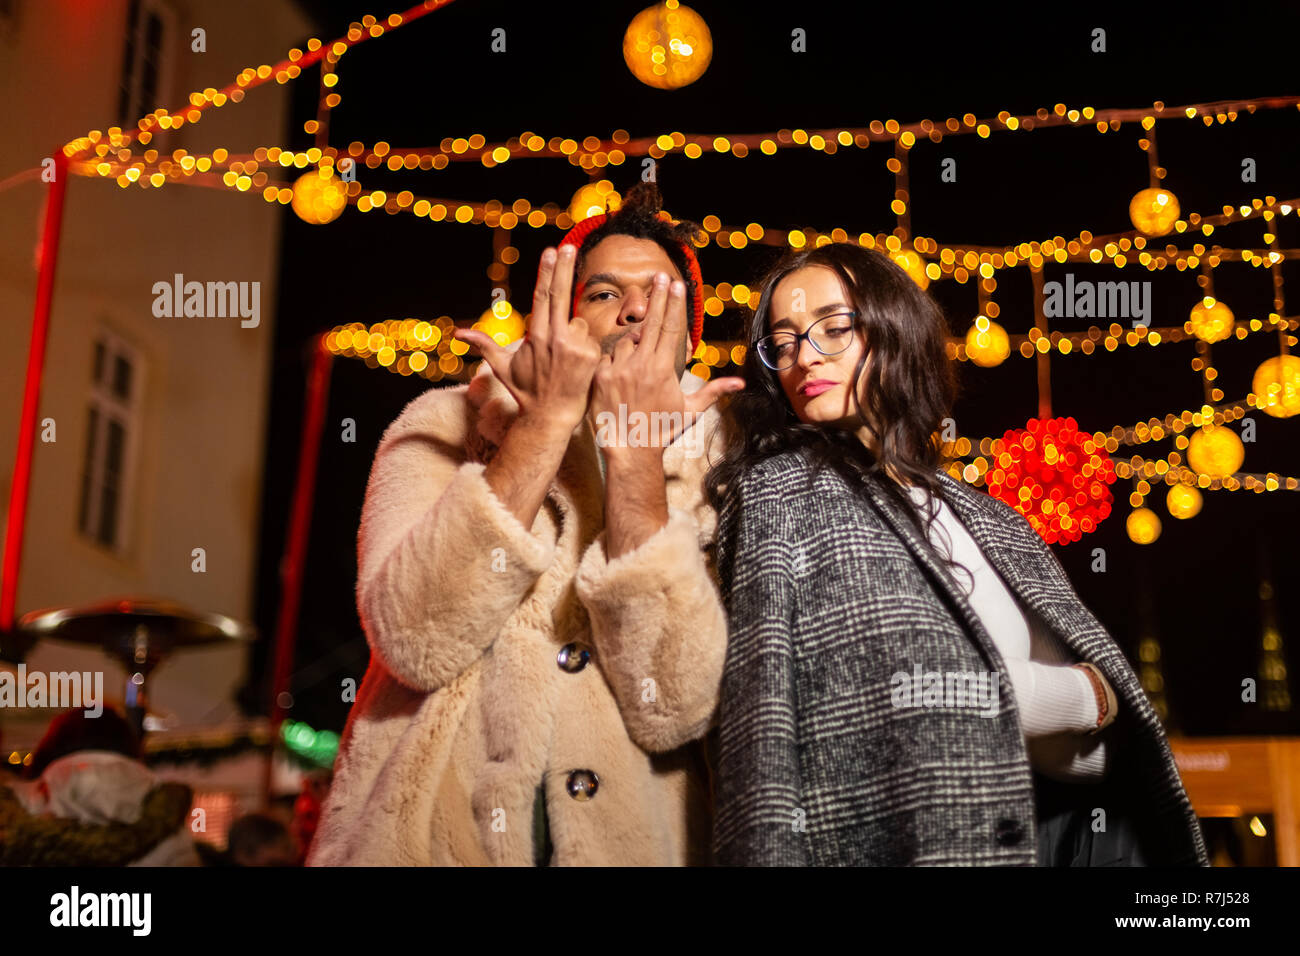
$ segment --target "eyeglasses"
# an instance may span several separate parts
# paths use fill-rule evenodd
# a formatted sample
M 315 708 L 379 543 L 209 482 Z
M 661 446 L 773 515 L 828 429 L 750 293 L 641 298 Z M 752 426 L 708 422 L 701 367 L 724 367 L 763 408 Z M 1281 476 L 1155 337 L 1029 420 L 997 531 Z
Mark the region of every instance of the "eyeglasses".
M 846 350 L 853 340 L 855 312 L 847 311 L 826 316 L 814 323 L 802 333 L 778 332 L 760 338 L 756 344 L 758 354 L 763 363 L 771 369 L 778 371 L 787 369 L 796 363 L 802 340 L 807 339 L 819 353 L 828 356 L 838 354 Z

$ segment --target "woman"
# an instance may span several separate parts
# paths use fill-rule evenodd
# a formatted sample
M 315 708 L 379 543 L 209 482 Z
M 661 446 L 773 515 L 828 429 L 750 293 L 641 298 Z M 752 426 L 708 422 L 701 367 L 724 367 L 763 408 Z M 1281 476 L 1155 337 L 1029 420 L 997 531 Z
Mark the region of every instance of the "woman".
M 720 864 L 849 865 L 1208 865 L 1203 840 L 1160 724 L 1117 644 L 1079 600 L 1054 555 L 1018 512 L 944 474 L 937 434 L 955 396 L 944 319 L 937 305 L 888 257 L 847 243 L 788 254 L 766 278 L 749 334 L 745 389 L 734 397 L 725 452 L 705 481 L 719 518 L 718 569 L 729 614 L 729 643 L 720 707 L 714 850 Z

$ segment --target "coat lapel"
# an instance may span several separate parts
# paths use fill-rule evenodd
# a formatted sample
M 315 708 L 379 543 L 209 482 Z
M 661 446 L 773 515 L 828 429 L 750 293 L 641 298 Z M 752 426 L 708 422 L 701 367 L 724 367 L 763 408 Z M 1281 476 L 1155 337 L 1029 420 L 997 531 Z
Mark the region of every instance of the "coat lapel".
M 924 567 L 943 594 L 949 598 L 960 616 L 980 645 L 997 671 L 1005 672 L 1001 656 L 982 622 L 971 606 L 964 591 L 956 582 L 948 570 L 925 545 L 908 518 L 880 487 L 881 478 L 873 477 L 864 483 L 871 501 L 920 565 Z
M 940 479 L 945 491 L 945 499 L 963 523 L 989 562 L 998 572 L 1016 599 L 1037 614 L 1042 621 L 1074 653 L 1085 659 L 1089 650 L 1081 646 L 1077 630 L 1063 620 L 1056 603 L 1048 600 L 1045 588 L 1051 590 L 1057 580 L 1057 569 L 1043 566 L 1041 573 L 1034 574 L 1035 588 L 1026 587 L 1027 573 L 1025 565 L 1012 562 L 1012 550 L 1018 550 L 1038 564 L 1055 560 L 1047 545 L 1027 523 L 1019 523 L 1014 527 L 991 516 L 984 501 L 985 493 L 977 491 L 940 472 Z

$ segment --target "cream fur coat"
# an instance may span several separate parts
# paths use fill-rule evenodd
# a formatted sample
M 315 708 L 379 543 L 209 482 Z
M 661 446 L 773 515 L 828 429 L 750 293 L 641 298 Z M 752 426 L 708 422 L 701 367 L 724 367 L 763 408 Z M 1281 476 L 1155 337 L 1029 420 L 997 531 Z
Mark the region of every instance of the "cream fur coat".
M 610 563 L 605 557 L 603 479 L 591 426 L 580 426 L 530 532 L 505 508 L 488 487 L 482 472 L 519 407 L 484 362 L 471 384 L 429 391 L 410 402 L 381 438 L 370 475 L 359 532 L 357 602 L 372 657 L 342 737 L 335 776 L 307 862 L 311 865 L 531 865 L 534 789 L 544 781 L 554 865 L 682 865 L 707 863 L 710 830 L 708 773 L 699 740 L 714 723 L 726 647 L 726 620 L 711 559 L 715 519 L 700 490 L 719 416 L 713 408 L 663 453 L 670 522 L 640 546 Z M 598 790 L 585 802 L 571 797 L 565 782 L 577 768 L 597 774 Z M 557 653 L 572 641 L 590 648 L 586 667 L 571 673 L 557 665 Z M 691 392 L 703 383 L 687 373 L 682 387 Z

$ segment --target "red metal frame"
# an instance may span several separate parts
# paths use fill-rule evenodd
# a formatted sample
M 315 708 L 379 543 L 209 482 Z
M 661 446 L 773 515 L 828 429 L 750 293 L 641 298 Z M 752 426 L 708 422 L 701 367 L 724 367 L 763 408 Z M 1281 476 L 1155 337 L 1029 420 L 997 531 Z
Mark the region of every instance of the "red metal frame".
M 333 355 L 325 346 L 323 334 L 312 338 L 312 356 L 306 389 L 298 465 L 285 550 L 280 566 L 282 593 L 274 641 L 274 666 L 269 705 L 271 738 L 264 778 L 264 797 L 270 803 L 273 759 L 278 745 L 280 728 L 287 712 L 280 702 L 280 695 L 289 689 L 295 646 L 303 576 L 314 500 L 314 490 L 321 438 L 328 401 Z
M 40 261 L 28 360 L 10 497 L 2 567 L 0 571 L 0 631 L 11 631 L 13 627 L 36 431 L 36 423 L 56 271 L 65 197 L 68 179 L 68 159 L 60 146 L 53 153 L 55 175 L 46 197 L 45 213 L 40 245 Z

